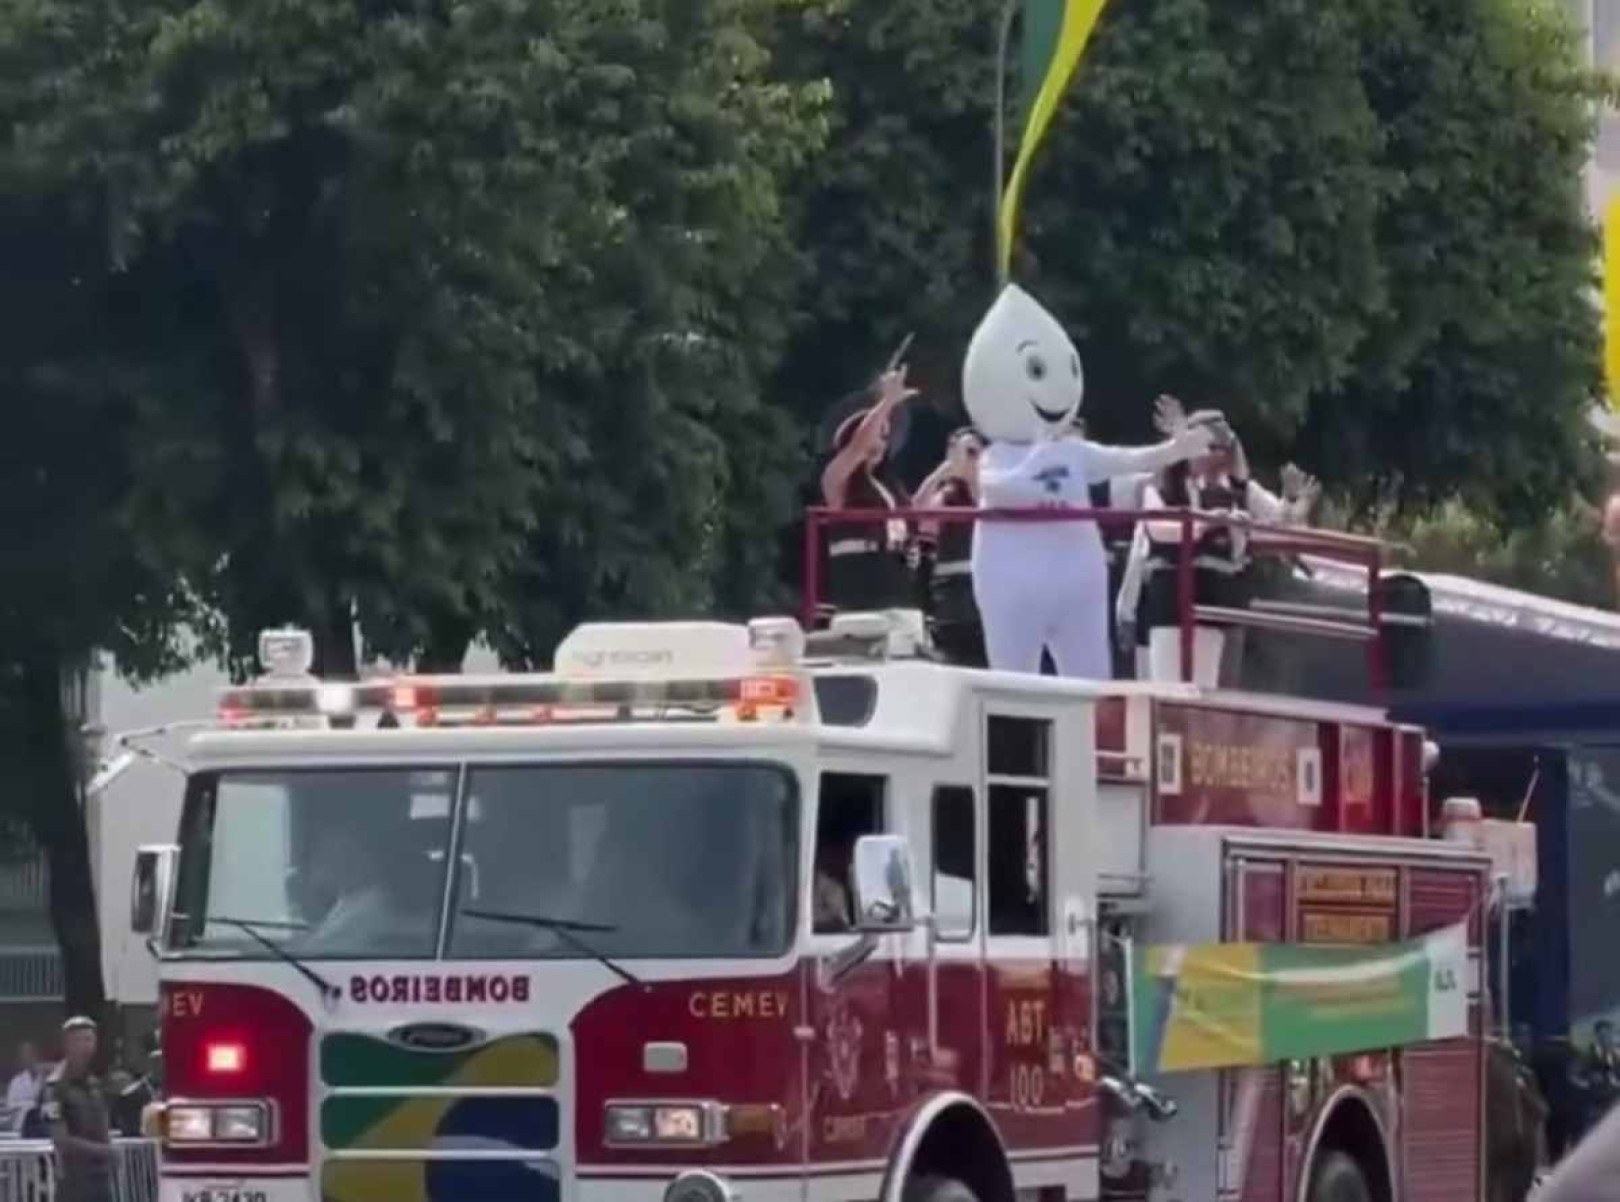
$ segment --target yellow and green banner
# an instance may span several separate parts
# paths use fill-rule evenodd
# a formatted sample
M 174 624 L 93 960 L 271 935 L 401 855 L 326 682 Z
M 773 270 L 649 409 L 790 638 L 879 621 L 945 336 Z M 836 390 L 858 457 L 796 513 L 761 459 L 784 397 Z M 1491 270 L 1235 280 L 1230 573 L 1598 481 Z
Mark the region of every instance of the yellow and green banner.
M 1022 132 L 1010 178 L 1005 182 L 998 212 L 998 268 L 1003 279 L 1009 272 L 1018 216 L 1031 164 L 1084 52 L 1106 0 L 1023 0 L 1020 66 Z
M 1131 977 L 1132 1072 L 1143 1074 L 1261 1065 L 1286 1060 L 1375 1050 L 1466 1035 L 1468 1028 L 1468 944 L 1465 925 L 1459 924 L 1417 939 L 1371 947 L 1238 943 L 1151 946 L 1134 950 Z

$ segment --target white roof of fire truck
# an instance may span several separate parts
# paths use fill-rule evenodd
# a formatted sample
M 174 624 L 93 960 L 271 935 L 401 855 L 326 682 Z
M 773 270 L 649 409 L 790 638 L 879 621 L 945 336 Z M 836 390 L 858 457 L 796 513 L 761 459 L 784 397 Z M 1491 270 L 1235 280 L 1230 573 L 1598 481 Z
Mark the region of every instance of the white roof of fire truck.
M 743 625 L 715 622 L 597 623 L 580 626 L 557 647 L 553 672 L 430 676 L 403 674 L 349 682 L 321 681 L 310 674 L 314 648 L 308 634 L 295 630 L 266 631 L 259 642 L 263 677 L 223 692 L 217 723 L 191 741 L 194 756 L 211 761 L 324 752 L 396 754 L 400 751 L 457 748 L 475 752 L 524 749 L 566 735 L 571 745 L 609 748 L 668 740 L 671 726 L 683 727 L 683 743 L 721 747 L 809 742 L 942 754 L 952 753 L 963 707 L 990 693 L 1003 700 L 1129 698 L 1214 702 L 1256 714 L 1381 725 L 1382 711 L 1269 696 L 1204 692 L 1193 685 L 1064 679 L 963 668 L 933 661 L 926 646 L 921 615 L 911 611 L 840 615 L 829 630 L 807 635 L 793 618 L 761 618 Z

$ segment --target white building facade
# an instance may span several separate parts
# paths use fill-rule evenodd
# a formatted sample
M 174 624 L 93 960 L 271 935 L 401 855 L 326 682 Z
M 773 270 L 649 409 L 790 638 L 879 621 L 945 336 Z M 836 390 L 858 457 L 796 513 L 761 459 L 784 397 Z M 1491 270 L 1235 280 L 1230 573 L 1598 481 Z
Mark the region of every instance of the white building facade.
M 1620 114 L 1609 108 L 1601 116 L 1598 133 L 1587 169 L 1586 188 L 1589 207 L 1595 217 L 1601 214 L 1606 203 L 1618 194 L 1617 188 L 1620 184 Z M 1612 71 L 1620 68 L 1620 0 L 1565 0 L 1586 35 L 1586 47 L 1589 60 L 1595 65 Z

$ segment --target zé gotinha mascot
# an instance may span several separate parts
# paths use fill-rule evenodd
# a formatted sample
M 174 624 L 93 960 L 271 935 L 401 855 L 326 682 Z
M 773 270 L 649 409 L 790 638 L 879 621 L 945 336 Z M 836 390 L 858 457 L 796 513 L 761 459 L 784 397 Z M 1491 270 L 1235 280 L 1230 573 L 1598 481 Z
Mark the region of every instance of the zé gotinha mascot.
M 1165 443 L 1141 447 L 1105 447 L 1075 435 L 1072 428 L 1084 395 L 1080 354 L 1057 320 L 1020 287 L 1008 284 L 973 334 L 964 361 L 963 396 L 970 418 L 989 444 L 980 465 L 980 508 L 988 509 L 1044 507 L 1087 508 L 1091 485 L 1120 476 L 1151 472 L 1206 452 L 1213 436 L 1206 427 L 1183 428 Z M 972 583 L 984 630 L 989 664 L 992 669 L 1039 673 L 1043 648 L 1049 651 L 1061 676 L 1106 679 L 1112 675 L 1108 638 L 1108 576 L 1104 546 L 1095 522 L 984 520 L 976 524 L 972 556 Z

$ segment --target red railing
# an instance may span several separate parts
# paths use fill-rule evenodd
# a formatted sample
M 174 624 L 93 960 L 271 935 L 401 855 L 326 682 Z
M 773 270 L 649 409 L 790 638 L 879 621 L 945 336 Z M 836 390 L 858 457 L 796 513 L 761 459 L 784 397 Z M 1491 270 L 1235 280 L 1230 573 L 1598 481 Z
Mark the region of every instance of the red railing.
M 1126 510 L 1114 509 L 835 509 L 815 507 L 808 509 L 804 545 L 803 619 L 809 628 L 821 613 L 822 546 L 827 529 L 903 520 L 914 533 L 919 524 L 975 523 L 980 521 L 1055 522 L 1093 521 L 1105 526 L 1128 526 L 1140 521 L 1175 522 L 1180 529 L 1177 569 L 1178 615 L 1181 633 L 1180 655 L 1182 680 L 1193 679 L 1193 629 L 1199 620 L 1366 642 L 1368 649 L 1368 667 L 1373 688 L 1382 690 L 1387 682 L 1382 641 L 1382 604 L 1380 584 L 1386 544 L 1377 539 L 1340 532 L 1245 521 L 1234 523 L 1230 516 L 1185 509 Z M 1305 554 L 1359 566 L 1367 572 L 1367 609 L 1364 619 L 1324 617 L 1322 609 L 1279 601 L 1265 601 L 1263 608 L 1237 609 L 1197 605 L 1194 591 L 1195 526 L 1239 525 L 1248 534 L 1250 556 Z

